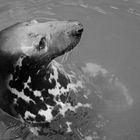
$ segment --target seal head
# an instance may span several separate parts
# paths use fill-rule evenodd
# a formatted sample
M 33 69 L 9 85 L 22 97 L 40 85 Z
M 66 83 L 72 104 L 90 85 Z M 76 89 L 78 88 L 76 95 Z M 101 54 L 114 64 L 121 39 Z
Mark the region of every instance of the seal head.
M 0 35 L 1 41 L 2 42 L 0 50 L 8 54 L 8 53 L 12 55 L 23 55 L 39 57 L 43 55 L 53 58 L 54 58 L 66 52 L 64 51 L 68 51 L 77 45 L 81 36 L 81 34 L 83 30 L 82 24 L 76 21 L 51 21 L 44 23 L 40 23 L 36 21 L 29 21 L 22 23 L 18 23 L 2 31 L 1 31 Z

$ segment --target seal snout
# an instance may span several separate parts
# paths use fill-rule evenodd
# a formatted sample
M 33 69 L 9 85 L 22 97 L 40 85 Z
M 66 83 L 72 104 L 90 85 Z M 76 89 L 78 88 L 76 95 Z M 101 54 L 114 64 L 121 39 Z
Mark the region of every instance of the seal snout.
M 84 29 L 82 28 L 80 29 L 78 29 L 77 32 L 78 34 L 82 34 L 82 33 Z
M 84 31 L 83 26 L 83 24 L 81 22 L 77 21 L 73 21 L 67 20 L 69 21 L 63 21 L 51 22 L 49 23 L 53 28 L 50 29 L 54 29 L 52 33 L 51 32 L 51 37 L 52 37 L 50 41 L 51 42 L 48 46 L 48 52 L 46 53 L 49 53 L 49 57 L 53 58 L 53 59 L 66 53 L 70 51 L 76 47 L 80 40 L 82 35 L 83 29 Z
M 73 22 L 73 28 L 72 35 L 75 36 L 79 36 L 79 38 L 82 34 L 84 29 L 83 26 L 84 25 L 80 22 L 77 21 Z
M 78 29 L 74 31 L 73 31 L 72 35 L 75 36 L 80 37 L 81 36 L 84 29 L 82 28 Z

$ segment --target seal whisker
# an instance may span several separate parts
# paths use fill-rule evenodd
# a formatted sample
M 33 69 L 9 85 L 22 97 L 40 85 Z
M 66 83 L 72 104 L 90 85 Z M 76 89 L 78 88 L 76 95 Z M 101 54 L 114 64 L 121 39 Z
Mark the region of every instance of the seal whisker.
M 66 53 L 65 62 L 68 60 L 69 52 Z
M 72 49 L 69 53 L 69 54 L 70 62 L 73 54 L 73 50 Z
M 68 59 L 68 57 L 70 53 L 72 50 L 70 51 L 65 53 L 63 57 L 62 58 L 61 63 L 65 63 Z
M 65 62 L 64 61 L 64 58 L 65 54 L 62 56 L 61 63 Z
M 62 58 L 61 63 L 64 63 L 66 58 L 67 53 L 66 51 Z

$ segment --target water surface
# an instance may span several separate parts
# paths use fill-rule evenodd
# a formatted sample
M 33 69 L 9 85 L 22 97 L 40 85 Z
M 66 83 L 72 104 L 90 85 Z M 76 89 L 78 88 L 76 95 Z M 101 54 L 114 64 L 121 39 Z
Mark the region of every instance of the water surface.
M 105 119 L 109 120 L 109 124 L 108 122 L 103 129 L 102 137 L 93 137 L 92 139 L 88 136 L 86 140 L 104 139 L 109 140 L 140 140 L 140 108 L 139 110 L 140 102 L 140 62 L 139 64 L 140 56 L 140 1 L 138 0 L 96 0 L 20 0 L 16 1 L 4 0 L 0 0 L 0 30 L 19 21 L 23 21 L 27 19 L 31 19 L 52 20 L 65 20 L 72 19 L 81 21 L 84 25 L 84 33 L 81 40 L 80 44 L 78 46 L 69 57 L 67 62 L 71 63 L 76 62 L 85 62 L 89 61 L 101 66 L 111 73 L 115 75 L 127 90 L 127 95 L 134 101 L 130 105 L 122 106 L 118 109 L 110 108 L 106 110 L 101 108 L 101 111 Z M 117 102 L 116 105 L 117 106 L 119 102 Z

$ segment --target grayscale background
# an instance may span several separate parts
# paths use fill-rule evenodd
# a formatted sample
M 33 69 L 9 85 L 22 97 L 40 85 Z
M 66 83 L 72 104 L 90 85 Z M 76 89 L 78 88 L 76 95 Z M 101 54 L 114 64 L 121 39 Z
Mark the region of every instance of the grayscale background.
M 140 0 L 16 0 L 0 0 L 0 30 L 1 30 L 19 21 L 23 21 L 27 19 L 54 20 L 70 20 L 68 19 L 78 20 L 82 22 L 84 26 L 84 32 L 80 43 L 76 49 L 69 56 L 67 63 L 74 63 L 86 61 L 90 61 L 96 64 L 101 66 L 107 70 L 115 75 L 123 84 L 127 90 L 127 93 L 131 99 L 131 103 L 117 110 L 111 107 L 107 110 L 104 109 L 99 111 L 110 121 L 103 128 L 104 140 L 140 140 Z M 92 139 L 89 137 L 83 140 L 102 140 L 101 138 L 93 137 Z M 47 139 L 45 138 L 37 138 L 41 140 Z M 119 103 L 118 101 L 116 107 Z M 57 60 L 60 61 L 60 58 Z M 116 99 L 119 100 L 119 97 Z

